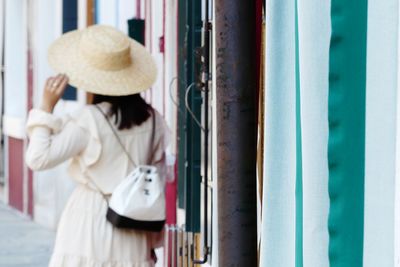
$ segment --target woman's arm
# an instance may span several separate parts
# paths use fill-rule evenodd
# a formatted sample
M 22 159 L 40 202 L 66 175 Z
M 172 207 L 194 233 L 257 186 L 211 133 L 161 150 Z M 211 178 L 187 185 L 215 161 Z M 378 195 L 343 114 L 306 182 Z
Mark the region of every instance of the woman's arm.
M 28 122 L 29 134 L 30 140 L 25 159 L 28 166 L 34 170 L 41 170 L 50 168 L 80 153 L 86 147 L 89 137 L 85 130 L 76 125 L 73 121 L 67 121 L 56 135 L 52 128 L 56 123 L 58 119 L 52 114 L 54 108 L 64 92 L 68 82 L 68 78 L 64 75 L 58 75 L 55 77 L 50 77 L 47 81 L 44 90 L 42 103 L 40 109 L 32 110 L 29 115 Z
M 59 133 L 53 134 L 51 129 L 45 126 L 34 126 L 31 131 L 29 145 L 26 154 L 26 162 L 29 167 L 34 170 L 42 170 L 51 168 L 61 163 L 78 154 L 84 150 L 89 141 L 89 134 L 73 122 L 69 120 L 63 127 Z M 41 112 L 37 110 L 33 110 L 30 114 L 34 116 L 36 112 Z
M 40 108 L 41 109 L 49 113 L 52 113 L 54 108 L 57 103 L 61 98 L 68 84 L 68 78 L 67 76 L 62 74 L 58 74 L 57 76 L 48 78 L 45 84 L 45 87 L 43 92 L 42 101 Z

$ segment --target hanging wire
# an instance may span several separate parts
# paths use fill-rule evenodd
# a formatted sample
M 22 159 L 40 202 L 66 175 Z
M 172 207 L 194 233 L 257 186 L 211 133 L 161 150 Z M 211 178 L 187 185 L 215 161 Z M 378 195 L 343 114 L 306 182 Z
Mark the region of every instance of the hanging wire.
M 196 117 L 189 105 L 188 100 L 188 96 L 190 91 L 193 87 L 195 84 L 194 82 L 187 87 L 185 95 L 185 106 L 187 111 L 188 111 L 192 118 L 196 123 L 202 130 L 204 132 L 207 130 L 202 126 L 200 122 Z
M 175 81 L 180 81 L 179 77 L 175 76 L 177 77 L 172 78 L 169 84 L 169 93 L 170 99 L 177 108 L 178 112 L 179 112 L 183 115 L 184 115 L 184 111 L 181 109 L 179 104 L 178 101 L 175 100 L 173 94 L 172 89 L 173 89 L 172 87 Z
M 195 122 L 202 130 L 204 133 L 206 129 L 201 125 L 201 123 L 196 117 L 189 105 L 188 100 L 188 96 L 190 92 L 190 91 L 195 84 L 196 83 L 192 83 L 186 88 L 185 97 L 185 106 L 187 111 L 188 111 L 192 118 Z M 172 91 L 172 87 L 175 81 L 178 80 L 179 82 L 179 77 L 175 77 L 173 78 L 172 78 L 169 84 L 169 93 L 170 99 L 177 108 L 177 109 L 180 113 L 184 115 L 184 112 L 180 107 L 179 103 L 174 99 Z

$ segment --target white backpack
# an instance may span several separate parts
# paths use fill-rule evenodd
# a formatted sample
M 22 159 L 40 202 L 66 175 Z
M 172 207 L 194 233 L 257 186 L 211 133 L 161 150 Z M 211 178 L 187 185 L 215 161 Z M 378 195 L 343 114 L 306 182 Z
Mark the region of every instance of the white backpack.
M 158 232 L 162 230 L 165 223 L 166 214 L 165 201 L 165 185 L 158 173 L 156 166 L 148 165 L 139 165 L 135 164 L 130 155 L 125 148 L 116 131 L 104 112 L 96 105 L 98 109 L 102 114 L 106 120 L 126 155 L 135 168 L 131 173 L 120 182 L 113 192 L 109 201 L 103 192 L 95 185 L 106 200 L 108 204 L 108 208 L 106 216 L 107 220 L 115 226 L 115 227 Z M 155 114 L 152 110 L 152 121 L 153 119 L 151 145 L 150 150 L 153 150 L 155 133 Z M 152 153 L 147 163 L 152 163 L 153 153 Z

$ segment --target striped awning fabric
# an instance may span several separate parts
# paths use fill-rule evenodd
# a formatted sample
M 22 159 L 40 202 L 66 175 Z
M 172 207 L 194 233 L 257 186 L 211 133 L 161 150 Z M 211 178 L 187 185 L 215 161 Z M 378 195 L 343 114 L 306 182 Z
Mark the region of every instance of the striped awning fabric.
M 399 47 L 399 0 L 374 1 L 355 0 L 266 0 L 266 35 L 264 169 L 260 266 L 283 267 L 364 267 L 400 267 L 400 140 Z

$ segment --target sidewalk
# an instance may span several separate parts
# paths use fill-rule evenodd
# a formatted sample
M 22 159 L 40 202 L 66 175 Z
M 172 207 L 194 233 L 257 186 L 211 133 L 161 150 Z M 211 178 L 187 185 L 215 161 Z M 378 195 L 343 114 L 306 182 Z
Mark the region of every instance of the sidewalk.
M 47 267 L 51 253 L 55 235 L 53 231 L 46 229 L 17 213 L 7 206 L 0 202 L 0 267 Z

